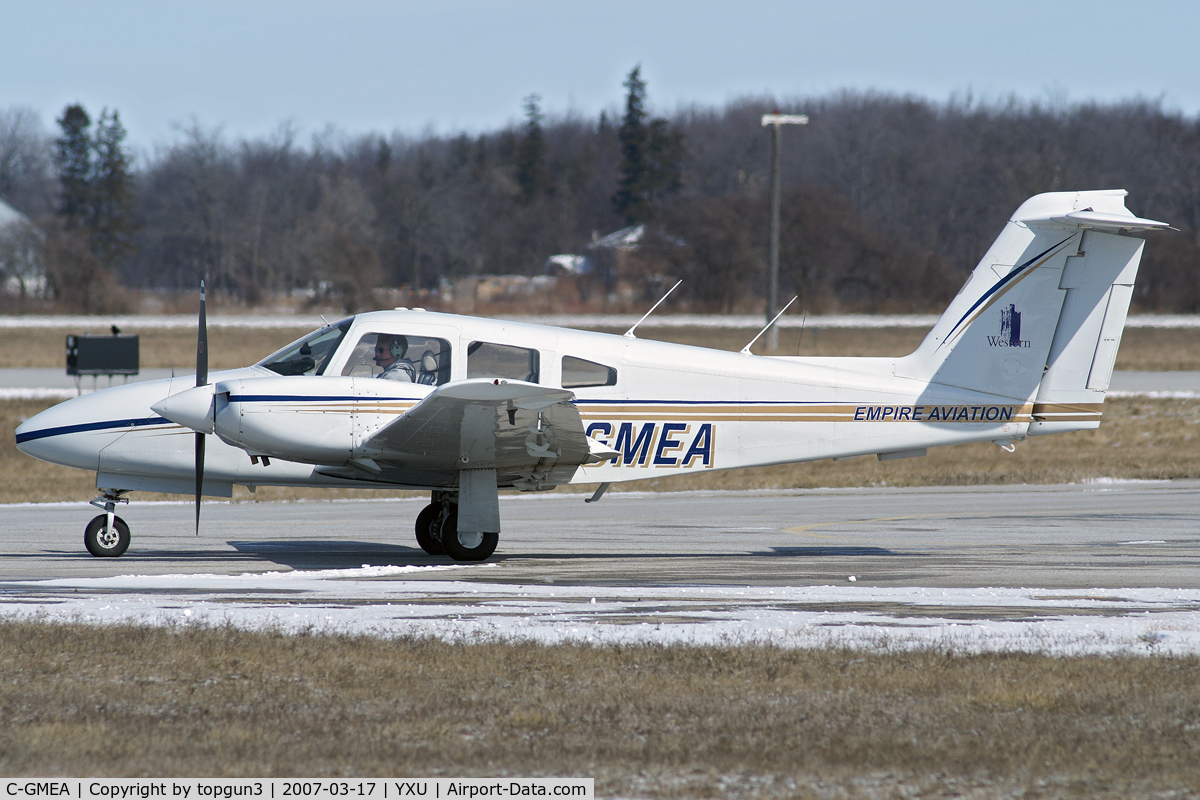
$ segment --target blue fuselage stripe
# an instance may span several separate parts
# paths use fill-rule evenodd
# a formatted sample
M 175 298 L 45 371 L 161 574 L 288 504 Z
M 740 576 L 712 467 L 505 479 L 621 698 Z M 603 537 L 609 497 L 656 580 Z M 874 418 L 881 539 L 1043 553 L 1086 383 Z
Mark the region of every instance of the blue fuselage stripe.
M 156 416 L 148 418 L 113 420 L 50 428 L 23 433 L 16 436 L 16 444 L 56 436 L 78 433 L 127 428 L 134 428 L 171 423 L 163 417 Z

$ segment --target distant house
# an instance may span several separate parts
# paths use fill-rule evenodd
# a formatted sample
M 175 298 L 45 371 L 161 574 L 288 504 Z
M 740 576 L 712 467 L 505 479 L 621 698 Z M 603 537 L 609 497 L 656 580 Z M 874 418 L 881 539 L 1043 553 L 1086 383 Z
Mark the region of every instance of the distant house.
M 645 225 L 637 225 L 621 229 L 600 238 L 594 232 L 592 242 L 585 247 L 593 264 L 593 271 L 607 291 L 611 292 L 621 283 L 626 281 L 631 271 L 631 259 L 645 236 Z
M 556 277 L 567 276 L 579 276 L 591 274 L 593 263 L 587 256 L 570 254 L 551 255 L 544 266 L 545 274 Z
M 47 291 L 47 281 L 44 265 L 40 256 L 43 233 L 28 217 L 0 199 L 0 285 L 8 294 L 16 294 L 22 297 L 44 297 Z
M 561 278 L 574 278 L 579 285 L 581 296 L 590 295 L 589 284 L 596 283 L 603 287 L 605 292 L 612 292 L 619 282 L 628 276 L 629 256 L 635 251 L 645 235 L 645 226 L 638 225 L 625 228 L 601 237 L 597 233 L 593 233 L 592 241 L 585 246 L 585 254 L 560 254 L 549 257 L 544 268 L 545 274 Z

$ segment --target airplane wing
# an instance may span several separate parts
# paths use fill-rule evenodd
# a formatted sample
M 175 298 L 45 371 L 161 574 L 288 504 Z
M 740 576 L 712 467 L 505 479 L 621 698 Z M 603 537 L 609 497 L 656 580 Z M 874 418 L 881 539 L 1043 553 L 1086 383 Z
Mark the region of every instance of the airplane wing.
M 444 473 L 465 469 L 496 469 L 499 484 L 531 489 L 568 482 L 577 467 L 592 455 L 573 392 L 514 380 L 492 379 L 471 379 L 443 384 L 398 418 L 373 433 L 366 434 L 355 449 L 358 463 L 388 468 Z

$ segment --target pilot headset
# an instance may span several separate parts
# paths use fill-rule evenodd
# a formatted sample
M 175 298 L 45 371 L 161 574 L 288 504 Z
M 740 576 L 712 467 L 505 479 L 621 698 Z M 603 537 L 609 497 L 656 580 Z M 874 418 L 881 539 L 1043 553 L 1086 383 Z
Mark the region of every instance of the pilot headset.
M 408 348 L 406 337 L 401 335 L 394 338 L 390 351 L 392 357 L 398 359 L 404 356 Z

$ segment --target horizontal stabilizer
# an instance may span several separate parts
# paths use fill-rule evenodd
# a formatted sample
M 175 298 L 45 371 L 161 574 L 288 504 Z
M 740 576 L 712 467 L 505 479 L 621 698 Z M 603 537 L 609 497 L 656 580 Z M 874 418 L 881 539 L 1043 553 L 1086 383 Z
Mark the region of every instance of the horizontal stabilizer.
M 1094 229 L 1116 233 L 1125 232 L 1137 232 L 1149 230 L 1161 230 L 1172 229 L 1168 223 L 1136 217 L 1132 215 L 1121 215 L 1085 210 L 1056 217 L 1052 217 L 1049 221 L 1060 224 L 1073 225 L 1087 229 Z M 1036 224 L 1035 221 L 1025 220 L 1027 224 Z

